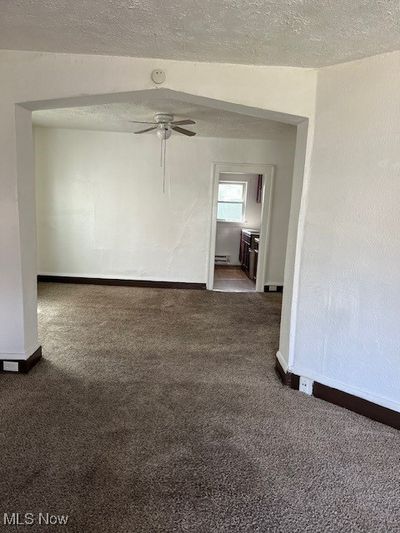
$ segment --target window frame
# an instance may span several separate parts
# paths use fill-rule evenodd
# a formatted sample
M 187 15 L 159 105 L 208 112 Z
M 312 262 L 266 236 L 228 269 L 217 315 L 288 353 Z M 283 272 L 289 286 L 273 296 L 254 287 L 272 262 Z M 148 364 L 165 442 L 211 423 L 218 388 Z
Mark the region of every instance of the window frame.
M 227 223 L 234 224 L 242 224 L 245 222 L 245 218 L 247 198 L 247 182 L 238 180 L 219 180 L 218 184 L 217 197 L 217 222 Z M 241 201 L 236 201 L 220 200 L 218 199 L 219 195 L 219 187 L 223 184 L 227 184 L 242 185 L 243 192 Z M 218 217 L 218 210 L 219 204 L 242 204 L 242 215 L 241 220 L 236 220 L 222 219 Z

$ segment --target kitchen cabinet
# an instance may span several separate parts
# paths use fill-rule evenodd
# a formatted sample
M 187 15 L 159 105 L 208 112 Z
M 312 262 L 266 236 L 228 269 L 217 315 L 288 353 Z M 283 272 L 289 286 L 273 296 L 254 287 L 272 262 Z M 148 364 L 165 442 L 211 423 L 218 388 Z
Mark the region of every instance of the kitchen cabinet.
M 258 229 L 241 229 L 240 249 L 239 254 L 239 258 L 241 265 L 242 269 L 250 279 L 255 279 L 257 268 L 258 246 L 258 242 L 255 241 L 255 239 L 259 239 L 260 234 Z

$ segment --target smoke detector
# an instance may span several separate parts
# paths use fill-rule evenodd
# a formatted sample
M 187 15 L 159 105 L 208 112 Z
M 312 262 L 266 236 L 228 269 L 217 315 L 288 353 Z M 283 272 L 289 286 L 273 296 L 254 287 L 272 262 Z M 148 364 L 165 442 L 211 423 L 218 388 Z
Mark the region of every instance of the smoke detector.
M 161 69 L 156 69 L 152 71 L 151 76 L 152 81 L 156 84 L 161 84 L 166 81 L 166 76 L 165 71 L 164 71 Z

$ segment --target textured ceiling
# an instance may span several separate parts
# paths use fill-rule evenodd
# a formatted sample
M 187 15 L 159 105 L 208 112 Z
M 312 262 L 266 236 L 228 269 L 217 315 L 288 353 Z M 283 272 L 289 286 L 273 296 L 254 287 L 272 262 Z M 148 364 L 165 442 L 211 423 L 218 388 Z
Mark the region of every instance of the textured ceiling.
M 0 0 L 0 48 L 95 54 L 103 54 L 205 61 L 273 65 L 285 65 L 317 67 L 400 49 L 400 2 L 396 0 L 172 0 L 163 2 L 156 0 Z
M 152 120 L 155 112 L 166 112 L 174 114 L 176 119 L 189 118 L 196 120 L 196 125 L 186 127 L 196 132 L 200 136 L 234 138 L 262 139 L 275 140 L 287 135 L 288 131 L 295 131 L 294 127 L 287 124 L 227 111 L 219 110 L 209 107 L 170 99 L 162 94 L 161 91 L 150 91 L 139 96 L 132 95 L 129 102 L 87 106 L 81 107 L 33 111 L 33 123 L 38 126 L 113 131 L 133 131 L 143 129 L 142 124 L 131 124 L 129 120 Z

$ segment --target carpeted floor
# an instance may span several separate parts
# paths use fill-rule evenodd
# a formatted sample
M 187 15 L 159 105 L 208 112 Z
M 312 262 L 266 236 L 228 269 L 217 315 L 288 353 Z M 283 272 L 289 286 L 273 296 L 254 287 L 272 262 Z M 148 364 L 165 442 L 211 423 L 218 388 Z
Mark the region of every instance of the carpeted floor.
M 67 531 L 77 533 L 196 532 L 301 532 L 400 531 L 400 432 L 347 411 L 281 386 L 274 372 L 274 355 L 277 348 L 280 307 L 280 294 L 235 293 L 44 284 L 40 288 L 40 332 L 45 359 L 27 375 L 0 375 L 0 521 L 4 512 L 44 512 L 69 515 L 68 526 L 5 526 L 2 531 Z

